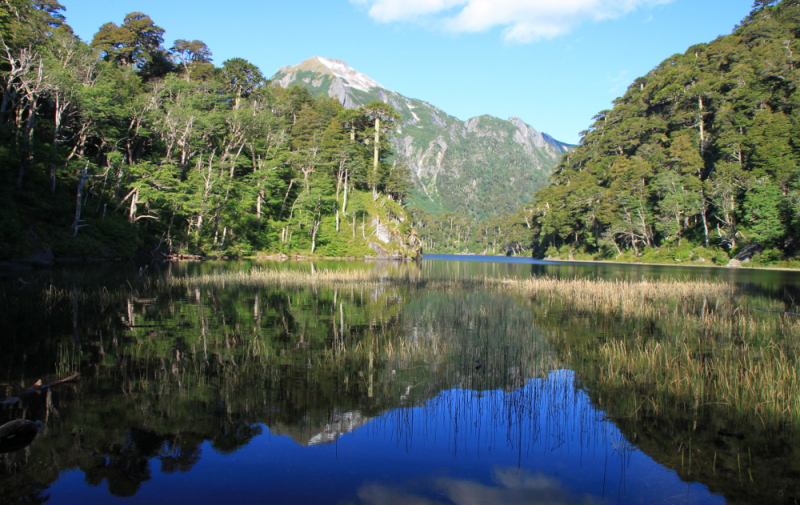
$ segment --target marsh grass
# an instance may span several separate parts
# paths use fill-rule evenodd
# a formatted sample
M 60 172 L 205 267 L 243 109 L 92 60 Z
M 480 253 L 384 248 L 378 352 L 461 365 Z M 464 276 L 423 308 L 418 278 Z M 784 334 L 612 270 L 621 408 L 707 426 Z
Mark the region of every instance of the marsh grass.
M 471 387 L 512 387 L 519 377 L 529 377 L 566 364 L 601 385 L 635 391 L 641 407 L 656 411 L 667 405 L 701 406 L 722 405 L 743 420 L 767 430 L 797 429 L 800 425 L 800 379 L 798 375 L 800 318 L 752 309 L 789 310 L 780 300 L 751 296 L 726 283 L 690 280 L 642 281 L 539 277 L 527 279 L 425 279 L 413 271 L 388 274 L 380 271 L 314 269 L 310 271 L 255 269 L 248 271 L 195 276 L 170 276 L 119 280 L 111 285 L 57 278 L 34 285 L 14 286 L 3 292 L 5 311 L 37 302 L 48 308 L 70 302 L 112 304 L 138 297 L 159 296 L 192 288 L 227 289 L 302 288 L 362 288 L 401 287 L 417 293 L 405 308 L 402 323 L 405 339 L 386 332 L 371 332 L 370 339 L 343 335 L 314 359 L 321 363 L 333 363 L 348 358 L 387 370 L 410 370 L 415 366 L 444 367 L 439 380 Z M 511 305 L 529 303 L 531 318 L 521 320 Z M 424 289 L 442 299 L 413 303 Z M 474 360 L 482 359 L 484 376 L 474 374 Z M 483 380 L 494 373 L 503 378 L 494 382 Z M 558 354 L 542 354 L 548 345 L 557 350 Z M 263 348 L 257 352 L 264 355 L 274 352 Z M 483 299 L 479 293 L 495 293 Z
M 286 287 L 300 287 L 313 286 L 326 287 L 349 286 L 373 286 L 380 285 L 396 287 L 428 288 L 469 287 L 488 286 L 496 283 L 496 279 L 460 279 L 456 280 L 442 279 L 423 279 L 411 271 L 389 273 L 369 270 L 317 269 L 309 271 L 263 269 L 258 268 L 247 272 L 227 272 L 218 274 L 191 276 L 171 276 L 155 281 L 155 286 L 164 288 L 185 287 L 224 287 L 228 286 L 243 288 Z
M 800 378 L 798 374 L 798 338 L 800 334 L 800 318 L 752 310 L 756 308 L 779 311 L 787 309 L 780 301 L 749 296 L 727 283 L 690 280 L 644 281 L 551 278 L 458 280 L 379 276 L 366 271 L 321 270 L 312 273 L 257 270 L 249 273 L 167 279 L 171 285 L 241 285 L 253 287 L 268 284 L 283 286 L 311 285 L 378 284 L 442 290 L 451 297 L 478 289 L 504 292 L 509 295 L 526 298 L 541 306 L 566 312 L 572 318 L 604 316 L 619 323 L 599 338 L 571 338 L 554 326 L 550 339 L 560 351 L 560 358 L 582 373 L 592 373 L 602 385 L 625 387 L 640 392 L 641 404 L 657 410 L 660 404 L 723 405 L 742 419 L 764 429 L 777 430 L 800 426 Z M 427 334 L 439 335 L 439 340 L 394 341 L 375 345 L 391 361 L 412 360 L 412 355 L 447 356 L 450 363 L 470 363 L 477 358 L 496 365 L 505 375 L 534 353 L 521 347 L 509 352 L 510 338 L 500 339 L 496 336 L 514 334 L 519 342 L 532 342 L 536 339 L 518 323 L 515 328 L 504 327 L 510 313 L 509 309 L 476 299 L 466 300 L 458 307 L 438 314 L 439 321 L 428 320 Z M 550 328 L 545 315 L 544 320 L 530 320 L 530 327 Z M 560 361 L 551 356 L 549 367 L 558 366 Z M 359 343 L 356 352 L 367 344 Z
M 762 308 L 779 312 L 787 308 L 779 301 L 745 295 L 728 284 L 693 281 L 644 282 L 534 279 L 520 283 L 520 287 L 552 310 L 572 312 L 573 317 L 590 314 L 604 318 L 608 324 L 588 339 L 584 330 L 577 339 L 571 329 L 555 328 L 551 342 L 562 351 L 561 356 L 584 374 L 591 376 L 597 387 L 620 388 L 635 392 L 639 399 L 629 415 L 642 408 L 656 411 L 674 405 L 695 409 L 706 406 L 726 409 L 730 415 L 745 423 L 767 431 L 794 431 L 800 428 L 800 379 L 798 375 L 800 319 L 786 314 L 755 311 Z

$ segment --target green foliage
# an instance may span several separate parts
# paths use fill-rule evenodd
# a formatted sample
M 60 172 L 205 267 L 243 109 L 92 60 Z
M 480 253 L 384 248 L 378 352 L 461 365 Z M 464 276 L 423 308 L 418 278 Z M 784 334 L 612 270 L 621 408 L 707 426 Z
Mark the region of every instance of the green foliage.
M 456 238 L 457 243 L 442 239 L 441 229 L 449 228 L 450 213 L 480 221 L 476 226 L 468 225 L 472 233 L 494 227 L 491 220 L 507 218 L 500 216 L 516 214 L 520 206 L 530 201 L 536 191 L 546 185 L 548 175 L 568 146 L 533 136 L 538 135 L 516 119 L 506 121 L 490 116 L 483 116 L 464 122 L 421 100 L 411 99 L 389 90 L 374 87 L 367 91 L 346 87 L 344 101 L 349 106 L 358 105 L 394 108 L 397 134 L 392 144 L 395 149 L 390 172 L 388 165 L 372 171 L 389 175 L 385 191 L 397 198 L 406 199 L 417 217 L 414 224 L 424 242 L 426 251 L 445 252 L 471 252 L 494 251 L 498 254 L 504 247 L 486 243 L 485 237 Z M 332 91 L 333 77 L 322 63 L 312 58 L 294 67 L 278 71 L 272 79 L 317 96 L 326 96 Z M 408 178 L 414 182 L 403 197 L 406 175 L 394 173 L 395 167 L 409 166 Z M 527 237 L 509 248 L 519 252 L 527 249 L 530 241 Z M 353 124 L 345 116 L 342 123 Z M 396 175 L 402 175 L 398 188 Z
M 270 86 L 256 66 L 241 58 L 233 58 L 214 69 L 209 48 L 199 40 L 177 40 L 169 52 L 162 47 L 164 30 L 139 11 L 126 16 L 121 26 L 109 22 L 101 27 L 89 47 L 77 38 L 59 16 L 60 5 L 50 0 L 16 1 L 4 4 L 26 14 L 14 22 L 0 14 L 0 27 L 8 33 L 22 22 L 37 35 L 12 48 L 17 77 L 1 80 L 3 98 L 9 106 L 0 119 L 0 181 L 7 204 L 0 214 L 0 258 L 10 258 L 48 247 L 58 256 L 123 256 L 179 253 L 238 256 L 266 253 L 349 255 L 375 254 L 369 243 L 376 228 L 411 222 L 399 203 L 409 195 L 409 169 L 388 163 L 392 155 L 389 142 L 395 110 L 383 103 L 347 112 L 335 98 L 315 98 L 302 88 L 284 89 Z M 414 256 L 420 251 L 405 242 L 414 232 L 405 224 L 386 250 Z M 47 86 L 37 76 L 38 64 L 43 67 Z
M 785 233 L 785 228 L 781 213 L 782 196 L 778 186 L 765 179 L 759 179 L 747 194 L 745 200 L 745 217 L 747 225 L 742 227 L 747 230 L 754 241 L 766 245 L 771 245 L 777 242 Z
M 796 141 L 800 116 L 795 93 L 800 76 L 797 71 L 799 43 L 796 21 L 800 12 L 798 3 L 786 0 L 779 2 L 758 2 L 750 16 L 730 35 L 689 48 L 684 54 L 673 55 L 645 76 L 636 80 L 610 111 L 602 111 L 584 134 L 580 146 L 564 158 L 553 174 L 549 187 L 539 192 L 534 200 L 533 237 L 535 253 L 542 256 L 551 248 L 560 249 L 564 244 L 593 251 L 598 257 L 660 262 L 702 260 L 722 263 L 729 254 L 751 244 L 763 250 L 777 248 L 782 255 L 761 255 L 773 261 L 800 253 L 797 237 L 797 182 L 800 175 L 800 146 Z M 694 254 L 698 245 L 712 253 Z
M 144 68 L 146 64 L 152 63 L 157 56 L 163 40 L 164 29 L 157 27 L 149 16 L 140 12 L 134 12 L 125 16 L 123 24 L 119 26 L 112 22 L 105 23 L 96 34 L 91 42 L 91 46 L 99 51 L 107 61 L 112 61 L 121 65 L 135 66 L 140 69 Z

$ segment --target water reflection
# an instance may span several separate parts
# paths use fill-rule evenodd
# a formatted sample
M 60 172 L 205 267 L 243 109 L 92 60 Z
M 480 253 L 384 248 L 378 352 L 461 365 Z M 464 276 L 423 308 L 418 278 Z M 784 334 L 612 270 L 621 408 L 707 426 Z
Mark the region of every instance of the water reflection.
M 130 502 L 214 501 L 301 503 L 649 503 L 655 500 L 686 503 L 723 503 L 724 497 L 710 493 L 706 486 L 733 498 L 767 492 L 760 475 L 775 474 L 765 462 L 776 459 L 776 451 L 750 451 L 747 440 L 724 452 L 714 437 L 701 437 L 679 415 L 620 418 L 617 398 L 600 384 L 580 381 L 549 341 L 552 333 L 566 329 L 592 339 L 598 321 L 575 324 L 569 308 L 552 307 L 508 292 L 449 288 L 421 290 L 401 284 L 296 287 L 158 284 L 160 279 L 250 268 L 253 263 L 167 265 L 141 278 L 119 276 L 119 287 L 77 296 L 83 285 L 76 279 L 48 307 L 29 306 L 21 290 L 2 344 L 6 395 L 55 370 L 59 377 L 80 370 L 83 380 L 24 397 L 0 413 L 0 421 L 22 418 L 43 420 L 44 429 L 27 449 L 4 455 L 0 463 L 0 502 L 68 503 L 128 496 Z M 268 266 L 319 271 L 345 264 L 354 269 L 371 268 L 392 276 L 449 278 L 476 274 L 461 267 L 424 262 L 421 266 L 378 261 L 372 264 L 309 262 Z M 739 481 L 732 480 L 730 454 L 746 452 L 756 460 L 739 461 Z M 797 496 L 791 474 L 784 474 L 783 496 Z M 791 454 L 779 456 L 780 463 L 792 468 Z M 678 457 L 695 458 L 691 472 Z M 670 445 L 679 435 L 689 449 Z
M 795 270 L 739 269 L 706 266 L 648 265 L 571 261 L 547 261 L 528 258 L 518 258 L 454 255 L 443 255 L 425 254 L 422 268 L 426 277 L 462 278 L 487 277 L 523 278 L 531 276 L 548 276 L 560 278 L 570 278 L 579 277 L 610 280 L 621 279 L 637 280 L 642 279 L 681 279 L 704 280 L 731 283 L 760 294 L 790 297 L 795 300 L 800 300 L 800 271 Z
M 600 503 L 589 496 L 575 498 L 570 495 L 569 491 L 564 489 L 558 479 L 548 477 L 541 473 L 532 474 L 526 470 L 512 467 L 508 468 L 496 467 L 492 474 L 492 485 L 464 479 L 441 478 L 434 481 L 427 492 L 442 497 L 432 499 L 404 488 L 394 488 L 376 483 L 365 484 L 357 493 L 361 504 L 369 505 L 383 505 L 396 504 L 421 505 L 450 503 L 458 505 L 487 504 L 507 505 L 568 504 L 585 504 Z

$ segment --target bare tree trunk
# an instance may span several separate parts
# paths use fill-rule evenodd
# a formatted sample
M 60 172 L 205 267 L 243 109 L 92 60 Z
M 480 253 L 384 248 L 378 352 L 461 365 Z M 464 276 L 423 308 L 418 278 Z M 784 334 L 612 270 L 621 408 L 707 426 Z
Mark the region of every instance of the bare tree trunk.
M 706 201 L 705 190 L 701 190 L 701 196 L 703 200 L 702 205 L 702 216 L 704 228 L 705 245 L 706 249 L 709 245 L 709 235 L 707 215 L 707 208 Z
M 342 208 L 342 212 L 343 216 L 346 216 L 347 194 L 348 194 L 348 186 L 347 182 L 348 178 L 348 170 L 346 169 L 345 168 L 344 185 L 343 201 Z
M 265 193 L 263 187 L 259 185 L 259 189 L 256 202 L 257 220 L 257 230 L 261 231 L 262 223 L 262 202 L 265 197 Z
M 380 129 L 380 118 L 376 116 L 375 122 L 374 145 L 373 173 L 373 199 L 377 199 L 377 183 L 379 160 L 379 151 Z
M 313 254 L 315 250 L 316 244 L 316 238 L 317 232 L 321 223 L 320 219 L 316 220 L 315 221 L 312 230 L 312 236 L 311 253 Z
M 51 147 L 50 160 L 51 193 L 55 193 L 56 183 L 56 162 L 58 141 L 64 114 L 70 103 L 71 102 L 62 100 L 60 93 L 56 92 L 55 96 L 54 127 Z
M 36 114 L 35 99 L 28 103 L 28 117 L 24 126 L 22 142 L 22 157 L 20 165 L 16 187 L 17 189 L 21 189 L 23 184 L 25 174 L 30 166 L 32 154 L 32 139 L 36 118 Z
M 220 216 L 221 206 L 218 198 L 217 206 L 215 211 L 214 220 L 214 239 L 213 243 L 215 247 L 218 242 L 218 229 L 220 221 Z
M 293 178 L 290 182 L 286 192 L 278 218 L 279 222 L 282 218 L 282 216 L 285 210 L 286 203 L 291 189 L 294 183 L 294 179 Z
M 82 172 L 79 178 L 78 186 L 77 190 L 76 207 L 76 211 L 74 220 L 72 225 L 73 231 L 73 237 L 76 237 L 80 227 L 82 206 L 83 188 L 84 186 L 88 168 L 88 162 Z
M 138 188 L 133 191 L 131 196 L 131 200 L 129 212 L 129 220 L 132 227 L 136 221 L 136 216 L 138 201 L 137 203 L 138 195 Z

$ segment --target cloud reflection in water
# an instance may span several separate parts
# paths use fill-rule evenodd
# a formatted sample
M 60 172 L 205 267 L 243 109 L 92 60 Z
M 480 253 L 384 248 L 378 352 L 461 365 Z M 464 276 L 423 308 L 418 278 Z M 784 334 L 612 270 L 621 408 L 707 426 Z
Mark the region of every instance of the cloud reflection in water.
M 492 478 L 495 485 L 489 485 L 469 480 L 446 478 L 436 479 L 429 488 L 418 494 L 403 488 L 386 486 L 376 483 L 367 483 L 358 490 L 358 496 L 362 505 L 440 505 L 445 504 L 470 505 L 589 505 L 596 502 L 589 494 L 578 498 L 563 489 L 559 481 L 540 473 L 532 474 L 525 469 L 509 468 L 495 468 Z M 425 494 L 442 498 L 432 498 L 424 496 Z

